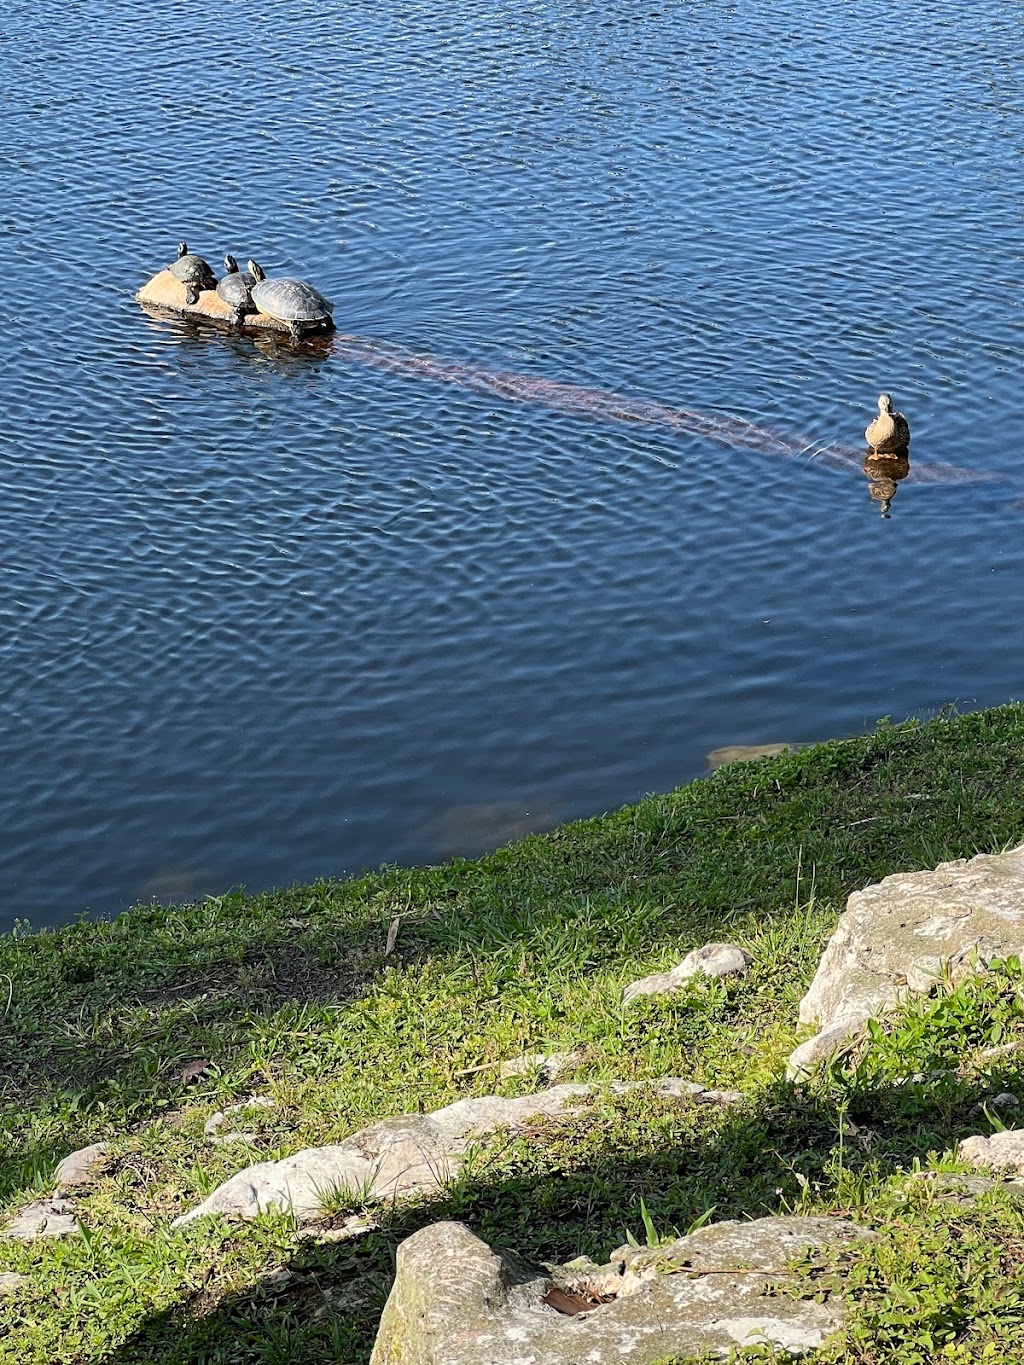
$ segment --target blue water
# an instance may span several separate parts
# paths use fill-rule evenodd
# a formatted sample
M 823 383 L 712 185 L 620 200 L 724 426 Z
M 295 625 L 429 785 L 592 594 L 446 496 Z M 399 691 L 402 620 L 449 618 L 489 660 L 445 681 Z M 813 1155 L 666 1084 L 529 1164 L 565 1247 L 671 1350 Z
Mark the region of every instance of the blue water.
M 321 1 L 8 2 L 0 13 L 0 319 L 0 470 L 4 515 L 0 552 L 0 924 L 114 912 L 140 898 L 262 887 L 479 849 L 698 776 L 719 744 L 823 739 L 943 705 L 988 706 L 1022 695 L 1022 387 L 1024 28 L 1017 3 L 646 3 Z M 388 371 L 338 347 L 288 347 L 148 317 L 132 296 L 184 238 L 217 265 L 225 251 L 313 281 L 335 304 L 339 333 L 428 365 Z M 433 360 L 655 401 L 770 433 L 758 450 L 680 430 L 444 380 Z M 912 422 L 911 471 L 883 520 L 859 464 L 814 453 L 857 448 L 883 388 Z

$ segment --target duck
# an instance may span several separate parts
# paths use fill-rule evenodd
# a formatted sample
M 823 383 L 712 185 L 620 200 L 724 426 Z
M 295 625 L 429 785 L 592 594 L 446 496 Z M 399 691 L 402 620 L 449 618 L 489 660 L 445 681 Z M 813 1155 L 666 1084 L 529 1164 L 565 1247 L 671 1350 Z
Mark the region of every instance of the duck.
M 890 454 L 903 451 L 910 445 L 910 429 L 906 418 L 900 413 L 894 412 L 892 398 L 888 393 L 882 393 L 878 399 L 879 414 L 868 426 L 865 431 L 865 437 L 871 449 L 872 454 Z

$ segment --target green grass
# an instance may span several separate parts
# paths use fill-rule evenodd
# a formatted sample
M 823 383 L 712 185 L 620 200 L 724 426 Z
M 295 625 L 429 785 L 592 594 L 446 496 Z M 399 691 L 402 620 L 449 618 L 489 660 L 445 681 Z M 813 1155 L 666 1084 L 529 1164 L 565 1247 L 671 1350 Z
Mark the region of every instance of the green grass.
M 1024 707 L 880 728 L 874 735 L 728 768 L 668 795 L 526 840 L 487 857 L 256 896 L 233 894 L 178 908 L 140 907 L 115 920 L 0 940 L 0 1201 L 12 1212 L 48 1188 L 55 1163 L 71 1149 L 105 1138 L 112 1156 L 99 1182 L 79 1200 L 86 1237 L 21 1246 L 0 1240 L 0 1269 L 28 1274 L 30 1287 L 0 1302 L 0 1359 L 31 1363 L 116 1361 L 129 1365 L 367 1362 L 399 1240 L 430 1220 L 459 1217 L 485 1238 L 541 1260 L 605 1255 L 629 1235 L 686 1231 L 713 1209 L 714 1220 L 786 1211 L 845 1211 L 878 1227 L 880 1238 L 849 1267 L 808 1267 L 806 1292 L 820 1292 L 841 1270 L 857 1303 L 846 1338 L 820 1358 L 866 1364 L 938 1359 L 1019 1359 L 1021 1209 L 998 1195 L 965 1208 L 933 1195 L 914 1167 L 947 1168 L 958 1137 L 991 1128 L 979 1101 L 1020 1087 L 1020 986 L 1011 963 L 1003 976 L 910 1009 L 804 1092 L 780 1081 L 799 1001 L 848 892 L 886 875 L 1024 840 Z M 311 1240 L 282 1215 L 241 1226 L 207 1220 L 172 1233 L 169 1222 L 244 1164 L 342 1138 L 381 1116 L 437 1107 L 469 1094 L 528 1092 L 531 1077 L 498 1079 L 495 1063 L 522 1052 L 578 1049 L 574 1080 L 680 1076 L 745 1092 L 738 1109 L 670 1105 L 641 1095 L 596 1099 L 583 1116 L 489 1145 L 440 1197 L 373 1212 L 378 1225 L 348 1241 Z M 621 1006 L 621 986 L 713 938 L 743 945 L 755 960 L 743 981 Z M 202 1124 L 217 1108 L 258 1095 L 274 1101 L 228 1124 L 256 1134 L 252 1147 L 212 1146 Z M 320 1227 L 327 1234 L 354 1210 L 337 1199 Z M 995 1064 L 977 1060 L 993 1037 L 1012 1047 Z M 388 927 L 401 921 L 395 953 L 385 958 Z M 190 1084 L 181 1073 L 199 1059 L 208 1065 Z

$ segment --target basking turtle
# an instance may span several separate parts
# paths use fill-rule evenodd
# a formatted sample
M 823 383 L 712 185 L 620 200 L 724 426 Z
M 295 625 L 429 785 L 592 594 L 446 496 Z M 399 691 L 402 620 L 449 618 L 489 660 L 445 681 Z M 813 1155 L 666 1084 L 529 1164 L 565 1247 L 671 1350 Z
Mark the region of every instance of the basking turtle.
M 217 295 L 232 308 L 232 325 L 240 326 L 245 314 L 256 311 L 251 294 L 251 288 L 255 281 L 251 273 L 240 271 L 234 257 L 227 254 L 224 258 L 225 274 L 216 285 Z
M 883 393 L 878 398 L 879 415 L 866 427 L 865 436 L 873 454 L 890 454 L 906 450 L 910 442 L 910 431 L 908 422 L 902 414 L 893 411 L 892 397 L 887 393 Z
M 209 264 L 201 257 L 188 251 L 187 242 L 181 241 L 178 245 L 178 258 L 167 267 L 171 273 L 184 284 L 186 292 L 186 304 L 193 306 L 198 302 L 200 290 L 216 288 L 216 278 Z
M 293 340 L 299 339 L 303 332 L 322 327 L 328 329 L 333 326 L 333 306 L 312 286 L 296 278 L 281 277 L 268 280 L 260 266 L 250 259 L 246 265 L 255 282 L 251 290 L 252 301 L 259 311 L 287 324 Z

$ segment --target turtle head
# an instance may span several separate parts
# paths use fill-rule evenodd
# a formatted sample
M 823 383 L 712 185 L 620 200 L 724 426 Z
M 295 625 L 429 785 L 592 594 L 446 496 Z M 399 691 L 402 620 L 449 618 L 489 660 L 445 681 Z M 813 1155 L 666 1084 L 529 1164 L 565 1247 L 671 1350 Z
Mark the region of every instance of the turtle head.
M 887 393 L 882 393 L 878 399 L 878 405 L 880 414 L 891 414 L 893 409 L 891 395 Z
M 251 259 L 247 261 L 247 269 L 252 276 L 254 281 L 258 283 L 266 279 L 265 273 L 259 265 Z
M 229 254 L 226 254 L 224 258 L 224 265 L 226 270 L 229 274 L 238 272 L 238 265 L 236 259 Z
M 178 243 L 177 254 L 179 258 L 184 257 L 188 252 L 187 243 L 183 240 Z

